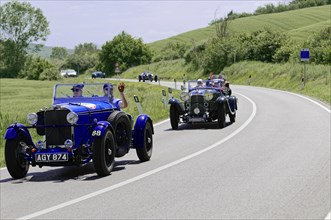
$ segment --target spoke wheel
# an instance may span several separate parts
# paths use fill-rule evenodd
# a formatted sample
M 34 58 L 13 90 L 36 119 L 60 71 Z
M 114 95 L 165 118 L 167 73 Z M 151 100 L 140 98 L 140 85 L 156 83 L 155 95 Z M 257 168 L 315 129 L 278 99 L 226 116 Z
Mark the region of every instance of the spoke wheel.
M 141 162 L 149 161 L 152 155 L 153 145 L 153 136 L 151 124 L 148 122 L 146 125 L 144 132 L 144 145 L 142 148 L 138 148 L 136 149 L 137 155 Z
M 18 137 L 15 139 L 7 140 L 5 146 L 5 160 L 8 171 L 13 178 L 18 179 L 25 177 L 29 169 L 29 162 L 24 159 L 24 153 L 26 152 L 27 146 L 27 142 L 22 138 Z
M 225 126 L 225 122 L 226 114 L 225 105 L 223 104 L 219 104 L 218 109 L 218 123 L 220 128 L 224 128 Z
M 111 172 L 114 166 L 115 162 L 115 143 L 114 138 L 112 132 L 108 129 L 107 129 L 103 137 L 96 138 L 94 141 L 93 148 L 93 163 L 96 171 L 98 175 L 103 176 L 109 175 Z
M 132 133 L 132 129 L 131 122 L 129 118 L 126 114 L 126 113 L 119 111 L 115 111 L 109 116 L 108 120 L 112 125 L 114 129 L 115 133 L 116 153 L 115 157 L 121 157 L 125 155 L 129 150 L 131 145 Z
M 170 108 L 170 120 L 171 126 L 173 130 L 177 130 L 178 128 L 179 118 L 179 114 L 177 109 L 175 105 L 171 105 Z

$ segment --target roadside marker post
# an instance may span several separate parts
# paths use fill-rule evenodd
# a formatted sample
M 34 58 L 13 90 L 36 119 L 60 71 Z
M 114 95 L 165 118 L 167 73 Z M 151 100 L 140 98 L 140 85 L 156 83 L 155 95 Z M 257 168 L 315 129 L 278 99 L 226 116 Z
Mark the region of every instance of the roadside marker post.
M 162 101 L 164 104 L 165 110 L 167 108 L 167 104 L 166 95 L 166 91 L 164 90 L 162 90 Z
M 306 64 L 309 60 L 310 56 L 309 52 L 309 48 L 302 48 L 300 52 L 300 57 L 302 62 L 303 60 L 304 64 L 304 74 L 303 81 L 303 85 L 304 87 L 307 81 L 306 65 Z
M 134 94 L 134 99 L 138 110 L 139 114 L 142 114 L 143 113 L 141 105 L 139 101 L 139 98 L 135 95 Z
M 172 99 L 173 98 L 172 89 L 173 88 L 168 88 L 169 99 Z

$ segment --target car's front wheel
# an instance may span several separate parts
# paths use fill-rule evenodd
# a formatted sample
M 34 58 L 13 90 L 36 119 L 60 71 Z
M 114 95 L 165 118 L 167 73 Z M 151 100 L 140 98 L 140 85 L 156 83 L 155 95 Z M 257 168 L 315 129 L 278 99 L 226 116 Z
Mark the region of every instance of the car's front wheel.
M 24 152 L 25 154 L 27 147 L 28 149 L 27 142 L 24 138 L 16 137 L 18 138 L 7 140 L 6 139 L 5 148 L 5 160 L 7 168 L 8 171 L 13 178 L 18 179 L 25 177 L 29 169 L 29 162 L 24 159 Z
M 108 128 L 105 132 L 104 136 L 97 138 L 94 140 L 93 149 L 93 162 L 95 169 L 96 173 L 101 176 L 106 176 L 110 174 L 114 166 L 115 162 L 115 144 L 114 137 L 112 133 Z
M 220 128 L 224 128 L 226 124 L 226 120 L 225 122 L 226 116 L 226 111 L 224 103 L 222 103 L 218 105 L 218 123 Z
M 173 130 L 177 130 L 178 128 L 179 118 L 179 114 L 177 109 L 175 105 L 171 105 L 170 108 L 170 120 L 171 126 Z
M 144 145 L 142 148 L 138 148 L 136 149 L 137 155 L 140 161 L 142 162 L 149 161 L 152 155 L 153 145 L 153 136 L 151 124 L 148 122 L 144 130 Z
M 236 118 L 236 111 L 235 109 L 233 113 L 230 112 L 229 114 L 231 124 L 232 123 L 234 123 Z

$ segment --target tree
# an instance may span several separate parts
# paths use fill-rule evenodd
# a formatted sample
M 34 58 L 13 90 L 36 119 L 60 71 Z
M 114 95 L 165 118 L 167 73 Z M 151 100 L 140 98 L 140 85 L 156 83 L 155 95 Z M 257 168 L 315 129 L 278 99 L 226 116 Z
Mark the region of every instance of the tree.
M 61 60 L 65 59 L 68 55 L 67 49 L 63 47 L 53 47 L 52 50 L 52 54 L 51 52 L 50 58 L 54 59 L 58 59 Z
M 135 39 L 130 35 L 123 31 L 118 35 L 114 37 L 112 41 L 109 41 L 104 44 L 99 55 L 99 63 L 100 61 L 99 68 L 100 70 L 109 74 L 114 74 L 115 66 L 118 62 L 122 71 L 129 67 L 149 63 L 152 58 L 152 54 L 148 46 L 144 44 L 141 38 Z
M 75 45 L 74 53 L 68 56 L 66 60 L 66 65 L 64 65 L 68 68 L 75 69 L 80 73 L 85 71 L 96 66 L 98 61 L 98 54 L 99 50 L 95 44 L 91 43 L 83 43 L 85 44 L 80 44 L 76 46 Z
M 314 35 L 314 36 L 309 39 L 304 43 L 303 48 L 309 48 L 310 50 L 310 61 L 318 64 L 322 64 L 329 65 L 331 61 L 331 26 L 328 27 L 315 34 Z
M 170 42 L 166 44 L 166 46 L 160 51 L 162 52 L 158 53 L 154 58 L 153 56 L 153 62 L 157 62 L 163 60 L 173 60 L 183 58 L 189 47 L 190 46 L 184 43 L 174 42 Z
M 4 69 L 0 68 L 1 77 L 16 77 L 24 65 L 27 54 L 26 50 L 31 43 L 39 41 L 45 41 L 50 32 L 48 25 L 50 25 L 40 9 L 35 9 L 30 3 L 26 2 L 10 1 L 1 6 L 0 7 L 0 44 L 4 51 L 0 54 L 0 58 L 4 63 Z M 40 43 L 35 45 L 40 46 Z
M 48 61 L 40 57 L 28 56 L 25 63 L 24 68 L 22 68 L 21 72 L 20 70 L 19 77 L 28 79 L 33 80 L 57 80 L 59 77 L 59 72 L 57 68 Z

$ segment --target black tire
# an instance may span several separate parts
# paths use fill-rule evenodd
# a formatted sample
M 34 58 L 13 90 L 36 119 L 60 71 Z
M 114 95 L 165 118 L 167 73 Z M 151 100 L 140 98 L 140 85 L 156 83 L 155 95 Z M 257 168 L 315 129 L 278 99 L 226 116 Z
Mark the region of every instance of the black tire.
M 125 155 L 129 150 L 131 145 L 132 133 L 132 127 L 131 122 L 129 118 L 126 114 L 126 113 L 119 111 L 114 111 L 108 118 L 108 120 L 112 125 L 114 129 L 115 135 L 114 133 L 115 138 L 116 148 L 116 152 L 115 156 L 117 157 L 121 157 Z
M 23 153 L 26 150 L 27 142 L 24 138 L 17 137 L 16 139 L 6 140 L 5 147 L 5 160 L 7 168 L 8 171 L 13 178 L 18 179 L 25 177 L 29 169 L 29 162 L 25 160 L 24 161 Z
M 93 146 L 93 162 L 95 169 L 96 173 L 100 176 L 105 176 L 110 175 L 115 163 L 115 144 L 114 137 L 112 133 L 109 129 L 107 129 L 103 137 L 96 138 L 94 141 Z
M 226 124 L 225 122 L 226 116 L 226 111 L 224 103 L 222 103 L 218 105 L 218 123 L 220 128 L 224 128 Z
M 229 114 L 231 124 L 232 123 L 234 123 L 236 118 L 236 110 L 235 109 L 232 115 L 231 111 Z
M 170 108 L 170 120 L 171 126 L 173 130 L 177 130 L 178 128 L 179 118 L 179 114 L 177 109 L 175 105 L 171 105 Z
M 155 76 L 154 77 L 155 82 L 157 82 L 158 78 L 159 77 Z
M 140 83 L 141 81 L 141 76 L 138 76 L 138 79 Z
M 141 162 L 149 161 L 152 155 L 153 145 L 153 137 L 151 124 L 148 121 L 147 123 L 144 132 L 144 144 L 143 148 L 137 148 L 136 151 L 138 157 Z

